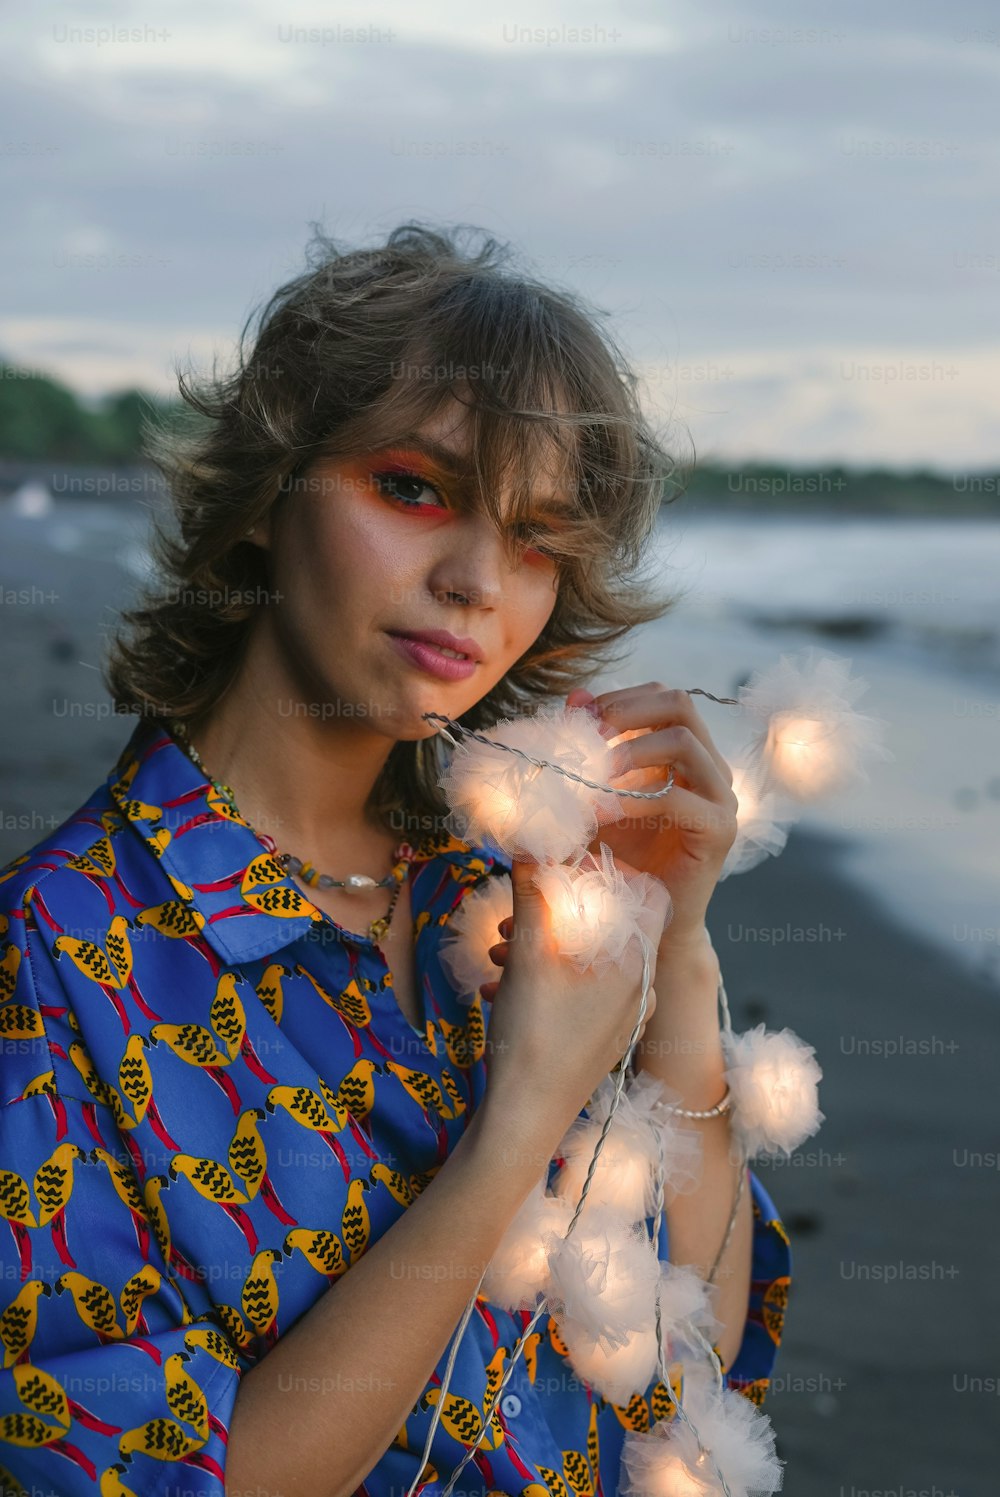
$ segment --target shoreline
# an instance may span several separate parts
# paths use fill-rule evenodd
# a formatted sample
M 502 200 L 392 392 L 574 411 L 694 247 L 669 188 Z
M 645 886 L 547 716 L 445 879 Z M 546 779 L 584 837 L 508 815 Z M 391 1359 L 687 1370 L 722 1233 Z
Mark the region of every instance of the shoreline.
M 795 826 L 780 856 L 718 885 L 706 922 L 719 958 L 735 1031 L 764 1021 L 772 1031 L 789 1027 L 814 1049 L 823 1074 L 818 1093 L 825 1121 L 789 1160 L 753 1163 L 792 1240 L 792 1278 L 785 1332 L 766 1405 L 795 1497 L 821 1497 L 842 1489 L 900 1491 L 909 1488 L 987 1494 L 982 1475 L 991 1465 L 996 1378 L 984 1330 L 1000 1312 L 994 1244 L 997 1216 L 999 1143 L 989 1109 L 994 1067 L 986 1037 L 996 1033 L 996 992 L 931 943 L 915 937 L 882 906 L 876 906 L 838 867 L 844 840 Z M 840 928 L 844 938 L 819 946 L 753 944 L 728 939 L 727 927 L 765 926 L 793 902 L 796 921 Z

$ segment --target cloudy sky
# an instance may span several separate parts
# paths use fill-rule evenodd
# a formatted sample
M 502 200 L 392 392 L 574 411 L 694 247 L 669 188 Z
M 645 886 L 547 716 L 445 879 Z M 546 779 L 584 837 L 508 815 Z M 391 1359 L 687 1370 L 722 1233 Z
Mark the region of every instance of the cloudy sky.
M 1000 463 L 1000 129 L 1000 11 L 986 0 L 961 0 L 953 10 L 927 0 L 722 3 L 516 4 L 499 10 L 451 0 L 374 0 L 365 6 L 308 0 L 178 0 L 155 7 L 42 3 L 3 24 L 4 136 L 0 149 L 4 219 L 0 354 L 19 367 L 51 371 L 90 395 L 132 384 L 169 392 L 175 364 L 225 358 L 244 319 L 277 284 L 302 269 L 312 220 L 346 245 L 372 243 L 405 219 L 478 225 L 515 244 L 531 271 L 582 293 L 601 309 L 647 382 L 649 403 L 668 428 L 687 435 L 701 456 L 929 466 L 948 474 Z

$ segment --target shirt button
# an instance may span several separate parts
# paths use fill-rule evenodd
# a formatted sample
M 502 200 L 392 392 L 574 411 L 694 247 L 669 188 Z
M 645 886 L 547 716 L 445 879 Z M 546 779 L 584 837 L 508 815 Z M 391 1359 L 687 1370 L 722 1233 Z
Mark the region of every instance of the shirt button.
M 503 1413 L 506 1417 L 515 1417 L 520 1414 L 522 1406 L 521 1400 L 517 1394 L 509 1393 L 502 1398 L 500 1406 Z

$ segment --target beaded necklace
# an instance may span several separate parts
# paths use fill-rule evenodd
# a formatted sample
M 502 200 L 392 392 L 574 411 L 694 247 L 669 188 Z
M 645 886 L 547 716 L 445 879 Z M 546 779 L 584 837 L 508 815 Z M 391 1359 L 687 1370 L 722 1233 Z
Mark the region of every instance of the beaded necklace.
M 370 923 L 369 933 L 373 941 L 380 942 L 387 933 L 401 890 L 406 871 L 416 854 L 412 845 L 407 841 L 400 842 L 394 849 L 396 856 L 391 872 L 380 881 L 363 874 L 351 874 L 343 881 L 319 872 L 312 864 L 286 852 L 279 851 L 270 836 L 257 833 L 282 870 L 313 888 L 328 888 L 333 887 L 355 890 L 394 886 L 387 912 Z M 229 804 L 237 817 L 246 822 L 239 811 L 232 788 L 211 776 L 190 739 L 184 722 L 175 718 L 168 723 L 169 731 L 214 788 L 217 794 Z

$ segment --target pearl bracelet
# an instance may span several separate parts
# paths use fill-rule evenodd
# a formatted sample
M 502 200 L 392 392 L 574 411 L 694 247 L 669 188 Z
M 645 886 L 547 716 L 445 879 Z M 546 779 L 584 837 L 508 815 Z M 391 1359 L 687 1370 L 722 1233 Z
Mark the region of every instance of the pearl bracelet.
M 677 1106 L 671 1106 L 671 1111 L 681 1116 L 694 1119 L 705 1119 L 722 1115 L 732 1107 L 732 1100 L 729 1085 L 727 1084 L 725 1093 L 720 1102 L 711 1108 L 702 1110 L 687 1109 Z

